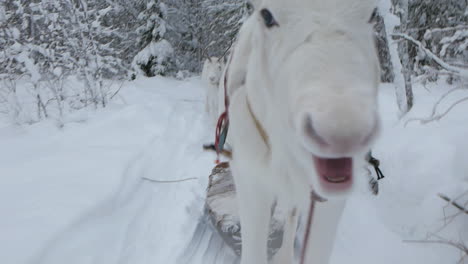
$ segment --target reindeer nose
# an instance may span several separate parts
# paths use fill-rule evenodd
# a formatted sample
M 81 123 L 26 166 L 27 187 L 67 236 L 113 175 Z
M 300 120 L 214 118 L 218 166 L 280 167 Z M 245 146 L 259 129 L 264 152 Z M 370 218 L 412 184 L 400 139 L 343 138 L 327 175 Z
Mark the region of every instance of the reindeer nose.
M 319 145 L 321 147 L 326 147 L 330 145 L 325 141 L 325 139 L 320 136 L 314 128 L 311 116 L 306 114 L 304 117 L 302 128 L 303 135 L 305 140 L 310 143 Z
M 309 113 L 306 113 L 302 116 L 299 128 L 300 128 L 300 133 L 306 148 L 312 151 L 317 150 L 317 149 L 324 153 L 335 156 L 346 156 L 359 151 L 367 151 L 377 134 L 378 130 L 378 122 L 374 117 L 370 121 L 362 118 L 358 118 L 354 120 L 334 120 L 331 118 L 327 120 L 317 118 L 314 120 L 313 115 Z

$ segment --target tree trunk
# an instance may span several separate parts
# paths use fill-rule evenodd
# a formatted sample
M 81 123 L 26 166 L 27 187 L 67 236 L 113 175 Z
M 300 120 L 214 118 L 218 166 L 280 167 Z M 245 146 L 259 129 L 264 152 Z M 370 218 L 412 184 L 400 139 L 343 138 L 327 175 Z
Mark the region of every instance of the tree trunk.
M 393 83 L 395 79 L 394 68 L 393 68 L 387 35 L 384 19 L 378 9 L 375 9 L 370 22 L 374 23 L 375 39 L 375 43 L 377 48 L 378 54 L 381 70 L 381 81 L 385 83 Z
M 37 106 L 38 120 L 40 120 L 42 119 L 41 110 L 44 115 L 44 118 L 48 118 L 48 114 L 45 106 L 39 93 L 39 88 L 37 84 L 34 84 L 34 89 L 36 93 Z
M 405 39 L 405 41 L 400 41 L 398 45 L 398 51 L 400 59 L 402 66 L 401 72 L 404 78 L 404 82 L 406 98 L 406 112 L 410 111 L 413 105 L 414 96 L 413 95 L 411 77 L 412 72 L 410 59 L 409 54 L 408 43 Z M 400 30 L 403 34 L 407 32 L 408 20 L 408 0 L 401 0 L 399 3 L 400 10 L 399 14 L 401 22 Z

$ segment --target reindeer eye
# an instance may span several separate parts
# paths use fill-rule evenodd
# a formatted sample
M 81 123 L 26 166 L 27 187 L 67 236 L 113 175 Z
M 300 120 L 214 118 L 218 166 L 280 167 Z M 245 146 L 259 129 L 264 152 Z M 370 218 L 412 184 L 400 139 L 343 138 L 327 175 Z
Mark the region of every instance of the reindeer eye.
M 261 15 L 267 28 L 272 28 L 274 26 L 279 26 L 279 25 L 276 21 L 271 13 L 268 9 L 262 9 L 260 12 Z

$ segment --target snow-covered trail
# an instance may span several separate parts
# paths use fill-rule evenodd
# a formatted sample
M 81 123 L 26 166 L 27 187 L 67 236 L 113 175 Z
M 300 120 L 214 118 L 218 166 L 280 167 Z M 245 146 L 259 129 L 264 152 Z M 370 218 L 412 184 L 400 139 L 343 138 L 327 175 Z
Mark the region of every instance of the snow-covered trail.
M 202 240 L 216 239 L 207 223 L 201 224 L 202 234 L 196 234 L 195 238 L 203 241 L 193 243 L 194 248 L 185 252 L 202 217 L 205 190 L 210 169 L 213 165 L 213 156 L 202 152 L 201 144 L 210 140 L 210 131 L 203 113 L 203 90 L 191 87 L 194 91 L 187 92 L 166 90 L 159 91 L 167 100 L 156 100 L 150 105 L 157 105 L 154 110 L 162 120 L 154 120 L 162 127 L 145 145 L 141 151 L 128 161 L 122 176 L 123 181 L 116 194 L 84 215 L 77 221 L 52 240 L 42 252 L 38 259 L 44 264 L 63 263 L 63 259 L 68 259 L 68 263 L 173 263 L 184 262 L 191 263 L 198 258 L 201 263 L 208 263 L 206 258 L 210 256 L 209 252 L 217 252 L 211 256 L 219 260 L 223 253 L 218 251 L 223 244 L 218 238 L 218 250 L 205 252 L 204 249 L 214 242 Z M 196 177 L 196 180 L 177 183 L 156 183 L 146 179 L 169 181 Z M 233 257 L 232 252 L 226 248 L 227 257 Z M 104 246 L 106 250 L 95 250 Z
M 214 159 L 213 155 L 202 151 L 201 144 L 212 140 L 213 131 L 208 125 L 204 111 L 204 91 L 199 80 L 177 81 L 161 78 L 152 78 L 128 83 L 114 103 L 89 117 L 87 112 L 78 113 L 70 117 L 64 129 L 59 130 L 47 122 L 25 127 L 0 126 L 0 258 L 2 263 L 25 264 L 230 264 L 238 261 L 233 253 L 212 230 L 208 219 L 203 215 L 205 190 Z M 383 86 L 381 99 L 385 131 L 375 150 L 387 178 L 381 182 L 381 194 L 376 198 L 365 192 L 358 193 L 348 201 L 340 227 L 331 264 L 356 263 L 367 264 L 422 263 L 427 264 L 456 263 L 460 254 L 452 248 L 438 246 L 404 243 L 403 239 L 417 239 L 443 225 L 441 208 L 445 205 L 435 195 L 440 191 L 459 193 L 468 186 L 457 184 L 456 177 L 468 177 L 466 164 L 462 162 L 468 155 L 461 141 L 468 131 L 464 124 L 468 118 L 463 114 L 467 107 L 458 109 L 440 125 L 403 128 L 396 120 L 393 89 Z M 424 115 L 437 97 L 428 95 L 422 88 L 417 98 L 424 98 L 416 108 L 414 115 Z M 461 232 L 465 218 L 458 218 L 444 234 L 467 239 L 468 234 Z M 197 179 L 176 183 L 155 183 L 142 178 L 166 181 L 190 178 Z
M 7 218 L 0 218 L 0 247 L 0 258 L 11 263 L 175 263 L 175 256 L 182 255 L 203 213 L 204 192 L 214 157 L 202 151 L 201 144 L 211 140 L 212 131 L 206 124 L 204 110 L 204 92 L 198 81 L 184 82 L 162 79 L 154 79 L 131 83 L 117 103 L 85 122 L 87 113 L 81 113 L 71 117 L 71 123 L 62 131 L 56 131 L 51 124 L 41 124 L 25 128 L 5 127 L 0 130 L 0 142 L 9 148 L 9 153 L 0 152 L 1 162 L 0 210 Z M 197 179 L 179 183 L 155 183 L 142 178 L 160 180 Z

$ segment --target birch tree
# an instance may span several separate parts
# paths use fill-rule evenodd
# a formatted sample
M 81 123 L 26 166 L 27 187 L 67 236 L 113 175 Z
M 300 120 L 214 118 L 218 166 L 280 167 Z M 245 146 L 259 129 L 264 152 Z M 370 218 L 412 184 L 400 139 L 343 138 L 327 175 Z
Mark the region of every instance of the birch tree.
M 385 83 L 393 83 L 395 79 L 394 69 L 389 48 L 388 36 L 386 28 L 384 19 L 382 16 L 380 11 L 376 8 L 371 18 L 371 22 L 374 23 L 375 38 L 381 70 L 381 81 Z
M 410 111 L 414 103 L 414 99 L 411 76 L 412 74 L 408 45 L 407 41 L 399 41 L 398 44 L 398 52 L 401 64 L 401 73 L 403 77 L 405 94 L 404 97 L 406 99 L 401 98 L 399 101 L 399 105 L 400 111 L 404 114 Z M 398 30 L 401 32 L 407 32 L 408 28 L 408 17 L 409 11 L 408 0 L 399 0 L 396 5 L 396 13 L 400 19 L 400 26 Z

